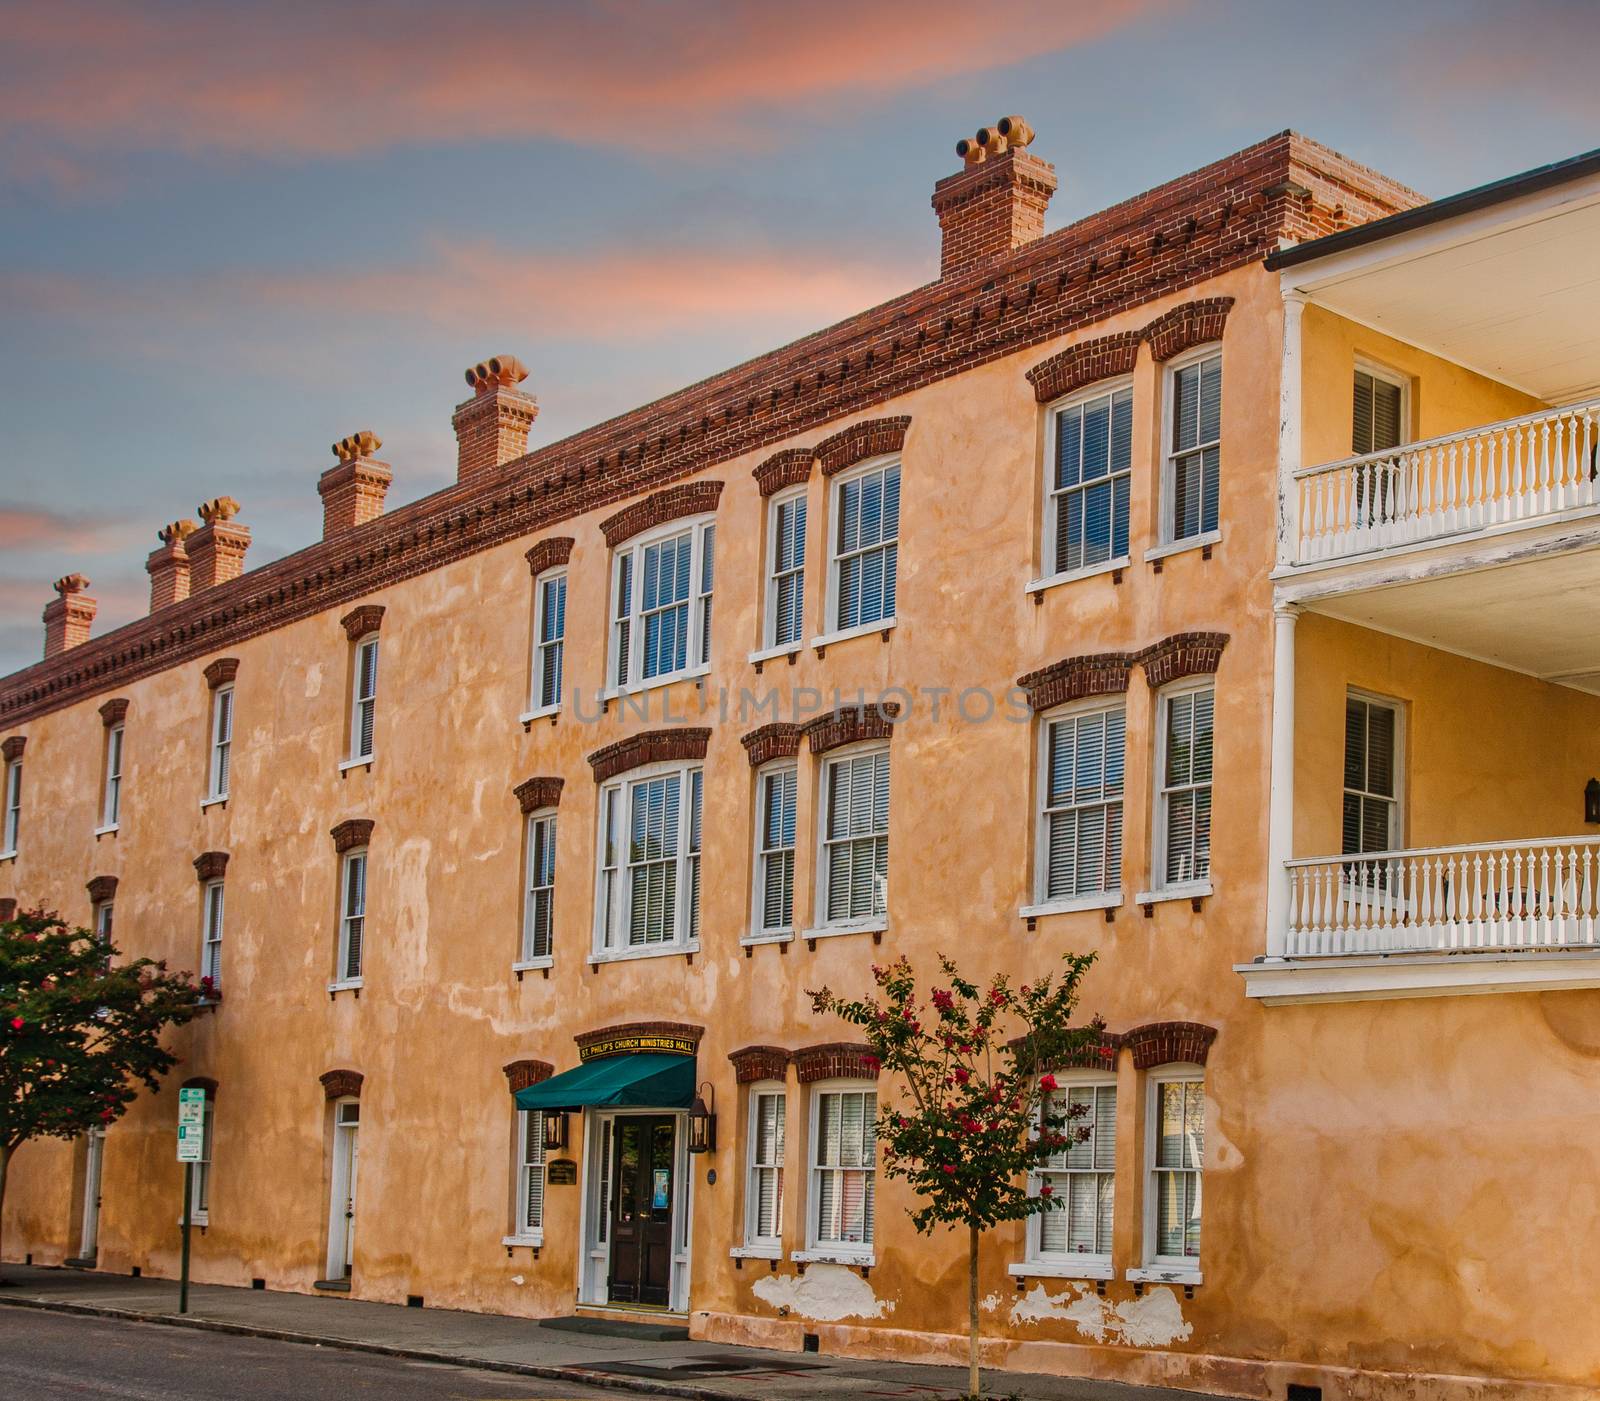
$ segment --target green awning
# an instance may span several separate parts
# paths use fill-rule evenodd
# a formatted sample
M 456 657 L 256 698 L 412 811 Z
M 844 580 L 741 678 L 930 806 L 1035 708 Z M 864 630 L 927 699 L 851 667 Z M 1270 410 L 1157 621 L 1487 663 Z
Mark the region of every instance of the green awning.
M 588 1107 L 638 1107 L 680 1109 L 692 1108 L 695 1092 L 695 1059 L 686 1056 L 644 1053 L 608 1057 L 591 1061 L 516 1092 L 515 1101 L 519 1108 L 559 1111 L 573 1111 Z

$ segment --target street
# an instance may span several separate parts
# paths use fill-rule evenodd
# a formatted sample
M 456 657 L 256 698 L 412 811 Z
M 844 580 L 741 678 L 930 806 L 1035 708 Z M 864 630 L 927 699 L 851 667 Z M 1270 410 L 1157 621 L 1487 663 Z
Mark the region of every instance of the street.
M 627 1394 L 607 1389 L 228 1334 L 19 1309 L 0 1309 L 0 1395 L 27 1401 L 61 1401 L 86 1397 L 125 1398 L 129 1401 L 217 1401 L 217 1397 L 272 1401 L 352 1401 L 363 1396 L 395 1401 L 539 1401 L 549 1398 L 614 1398 Z

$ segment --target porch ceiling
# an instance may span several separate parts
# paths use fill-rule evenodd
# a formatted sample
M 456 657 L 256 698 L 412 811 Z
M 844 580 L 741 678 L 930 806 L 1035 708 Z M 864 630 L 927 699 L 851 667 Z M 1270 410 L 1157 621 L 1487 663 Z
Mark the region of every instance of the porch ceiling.
M 1595 627 L 1595 611 L 1600 602 L 1600 548 L 1522 560 L 1501 567 L 1423 578 L 1306 603 L 1312 611 L 1600 695 L 1600 628 Z
M 1284 285 L 1308 292 L 1313 303 L 1557 404 L 1600 395 L 1600 200 L 1600 175 L 1485 208 L 1284 269 Z

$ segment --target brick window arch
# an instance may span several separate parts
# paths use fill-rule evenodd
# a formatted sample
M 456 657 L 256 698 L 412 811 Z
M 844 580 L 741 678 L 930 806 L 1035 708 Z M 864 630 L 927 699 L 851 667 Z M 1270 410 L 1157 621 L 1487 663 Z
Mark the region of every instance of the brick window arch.
M 1128 374 L 1134 369 L 1143 337 L 1141 332 L 1131 331 L 1089 340 L 1070 346 L 1035 365 L 1025 376 L 1033 387 L 1038 403 L 1048 403 L 1096 382 Z
M 338 1068 L 326 1072 L 318 1077 L 326 1098 L 330 1101 L 342 1098 L 359 1098 L 364 1084 L 364 1076 L 361 1072 L 346 1068 Z
M 882 1066 L 868 1044 L 836 1042 L 816 1045 L 799 1049 L 791 1054 L 800 1084 L 810 1084 L 829 1079 L 878 1079 Z
M 711 732 L 707 727 L 674 727 L 642 732 L 593 751 L 588 757 L 596 782 L 600 783 L 632 769 L 659 762 L 684 762 L 704 759 Z
M 1191 348 L 1221 339 L 1227 317 L 1234 303 L 1232 296 L 1192 300 L 1173 308 L 1145 326 L 1142 333 L 1156 361 L 1165 361 Z
M 821 441 L 814 450 L 824 476 L 831 476 L 869 458 L 903 451 L 905 438 L 911 422 L 910 415 L 862 420 Z
M 1205 1065 L 1217 1032 L 1216 1027 L 1192 1022 L 1170 1021 L 1141 1025 L 1121 1034 L 1120 1043 L 1132 1052 L 1135 1067 L 1142 1070 L 1170 1064 L 1184 1064 Z
M 770 456 L 752 470 L 752 475 L 757 483 L 762 497 L 769 497 L 786 488 L 803 484 L 810 479 L 816 460 L 816 450 L 811 448 L 794 448 L 782 450 Z
M 767 1080 L 780 1081 L 785 1079 L 788 1065 L 792 1058 L 790 1052 L 780 1047 L 764 1045 L 750 1045 L 731 1052 L 728 1057 L 734 1068 L 736 1083 L 743 1085 Z
M 548 1079 L 555 1075 L 554 1067 L 550 1062 L 534 1059 L 520 1059 L 508 1063 L 502 1067 L 508 1082 L 509 1090 L 513 1095 L 524 1089 Z

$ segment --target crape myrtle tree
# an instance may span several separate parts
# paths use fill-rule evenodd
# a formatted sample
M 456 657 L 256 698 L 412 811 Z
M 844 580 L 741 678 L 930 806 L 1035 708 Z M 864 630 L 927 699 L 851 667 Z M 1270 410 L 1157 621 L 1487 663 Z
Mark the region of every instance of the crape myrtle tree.
M 70 926 L 54 915 L 34 911 L 0 924 L 0 1212 L 11 1159 L 23 1143 L 40 1136 L 71 1139 L 116 1121 L 137 1096 L 141 1085 L 153 1092 L 177 1058 L 160 1043 L 164 1029 L 188 1022 L 202 1009 L 199 988 L 186 973 L 169 973 L 164 963 L 143 959 L 117 963 L 110 942 L 88 930 Z
M 1082 1115 L 1082 1106 L 1068 1107 L 1049 1068 L 1097 1054 L 1104 1024 L 1071 1025 L 1081 982 L 1093 961 L 1093 956 L 1066 955 L 1060 977 L 1046 976 L 1016 985 L 1000 974 L 983 989 L 961 976 L 951 959 L 939 957 L 945 986 L 932 987 L 924 1004 L 908 959 L 872 968 L 877 994 L 860 1000 L 843 998 L 826 987 L 811 993 L 814 1013 L 831 1013 L 860 1028 L 880 1066 L 894 1075 L 898 1096 L 882 1098 L 876 1133 L 886 1173 L 906 1180 L 925 1203 L 910 1215 L 919 1232 L 965 1225 L 968 1236 L 969 1389 L 980 1396 L 978 1269 L 981 1234 L 996 1225 L 1064 1207 L 1047 1184 L 1030 1195 L 1027 1178 L 1088 1131 L 1071 1122 Z

